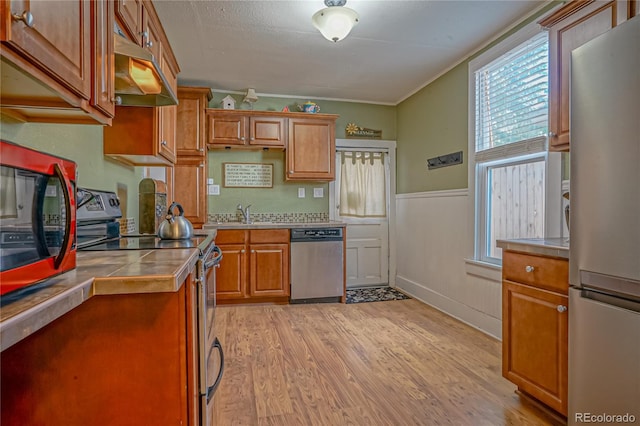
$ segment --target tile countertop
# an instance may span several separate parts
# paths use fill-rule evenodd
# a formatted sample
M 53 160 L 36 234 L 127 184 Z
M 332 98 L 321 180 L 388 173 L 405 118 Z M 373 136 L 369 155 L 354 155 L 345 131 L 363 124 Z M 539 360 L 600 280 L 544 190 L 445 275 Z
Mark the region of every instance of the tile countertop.
M 5 304 L 0 310 L 0 351 L 5 349 L 35 332 L 94 296 L 105 295 L 166 292 L 177 292 L 195 266 L 200 252 L 196 247 L 183 249 L 100 251 L 81 251 L 77 253 L 77 268 L 30 287 L 19 299 Z
M 221 229 L 219 230 L 228 229 L 282 229 L 305 228 L 319 228 L 340 227 L 344 227 L 347 225 L 343 222 L 338 221 L 320 222 L 263 222 L 258 221 L 247 224 L 240 222 L 210 222 L 203 225 L 203 229 Z
M 541 255 L 558 257 L 568 259 L 569 257 L 569 240 L 564 238 L 541 238 L 539 239 L 523 239 L 501 240 L 497 240 L 496 245 L 504 250 L 515 251 Z

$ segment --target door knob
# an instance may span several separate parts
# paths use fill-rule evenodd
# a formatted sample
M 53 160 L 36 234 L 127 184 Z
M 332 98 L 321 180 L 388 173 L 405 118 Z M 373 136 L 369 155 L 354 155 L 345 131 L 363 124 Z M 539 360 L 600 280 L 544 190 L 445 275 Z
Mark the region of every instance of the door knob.
M 528 265 L 525 267 L 525 271 L 528 273 L 530 273 L 534 271 L 535 269 L 535 267 Z
M 561 313 L 565 312 L 566 310 L 567 312 L 567 307 L 563 305 L 558 305 L 557 307 L 557 311 Z

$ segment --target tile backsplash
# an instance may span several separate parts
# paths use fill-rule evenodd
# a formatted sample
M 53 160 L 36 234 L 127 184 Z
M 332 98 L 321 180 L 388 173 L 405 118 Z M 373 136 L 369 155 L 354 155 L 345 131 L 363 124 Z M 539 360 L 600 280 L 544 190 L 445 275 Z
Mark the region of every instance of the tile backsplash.
M 251 214 L 251 220 L 255 222 L 302 223 L 327 222 L 329 221 L 329 214 L 325 212 L 321 213 L 259 213 Z M 239 211 L 238 213 L 224 214 L 208 214 L 208 223 L 242 222 L 242 216 Z

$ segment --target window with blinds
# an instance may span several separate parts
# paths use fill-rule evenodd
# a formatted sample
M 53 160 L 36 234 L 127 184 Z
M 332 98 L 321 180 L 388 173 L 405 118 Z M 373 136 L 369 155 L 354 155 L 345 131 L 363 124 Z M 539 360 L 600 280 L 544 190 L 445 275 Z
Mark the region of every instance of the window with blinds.
M 548 32 L 538 30 L 524 33 L 518 40 L 507 40 L 485 55 L 481 55 L 470 63 L 470 107 L 474 108 L 470 116 L 470 136 L 474 137 L 469 147 L 474 153 L 470 170 L 475 175 L 475 259 L 500 265 L 502 254 L 495 242 L 499 239 L 528 238 L 543 238 L 546 233 L 548 170 L 548 158 L 546 148 L 548 125 Z
M 523 141 L 528 141 L 528 145 L 544 143 L 548 125 L 548 32 L 542 32 L 479 69 L 475 72 L 476 88 L 475 106 L 476 118 L 476 153 L 494 148 Z M 540 149 L 531 145 L 527 151 Z

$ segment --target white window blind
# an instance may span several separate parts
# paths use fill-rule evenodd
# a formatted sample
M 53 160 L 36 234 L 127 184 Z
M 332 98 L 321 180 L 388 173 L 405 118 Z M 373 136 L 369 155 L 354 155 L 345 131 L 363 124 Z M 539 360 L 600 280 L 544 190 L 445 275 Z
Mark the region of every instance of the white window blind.
M 546 137 L 548 122 L 548 36 L 546 31 L 539 34 L 479 69 L 475 73 L 476 100 L 475 111 L 476 134 L 475 153 L 526 140 L 533 140 Z

